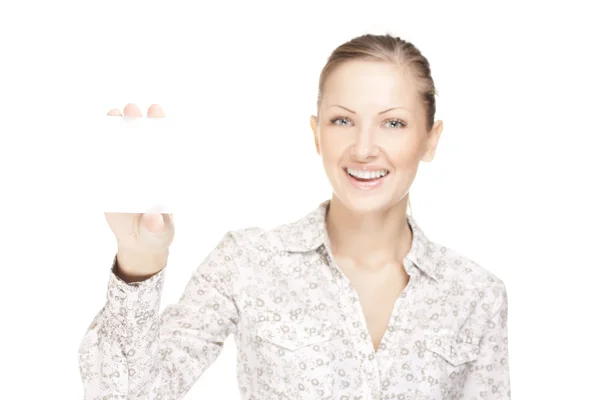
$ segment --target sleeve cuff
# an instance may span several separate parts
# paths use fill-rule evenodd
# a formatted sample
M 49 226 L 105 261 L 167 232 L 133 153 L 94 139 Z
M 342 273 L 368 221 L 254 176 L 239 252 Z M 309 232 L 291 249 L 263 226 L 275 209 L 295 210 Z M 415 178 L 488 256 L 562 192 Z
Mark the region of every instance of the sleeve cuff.
M 148 322 L 152 323 L 156 319 L 160 309 L 160 304 L 163 285 L 165 268 L 158 273 L 144 281 L 132 283 L 127 283 L 119 278 L 115 273 L 116 261 L 116 254 L 110 272 L 107 295 L 107 308 L 111 315 L 128 328 L 128 330 L 143 326 Z

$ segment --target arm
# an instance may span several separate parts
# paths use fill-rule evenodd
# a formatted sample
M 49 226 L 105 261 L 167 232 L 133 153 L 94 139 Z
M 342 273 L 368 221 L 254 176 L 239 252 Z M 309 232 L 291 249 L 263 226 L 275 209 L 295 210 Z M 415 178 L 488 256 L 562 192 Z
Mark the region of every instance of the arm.
M 497 291 L 497 299 L 491 311 L 484 334 L 480 343 L 481 353 L 469 371 L 465 381 L 462 398 L 467 400 L 483 398 L 501 400 L 510 400 L 511 396 L 510 389 L 507 320 L 508 309 L 507 296 L 504 284 L 501 284 Z
M 233 300 L 233 290 L 238 274 L 235 259 L 240 253 L 231 234 L 227 234 L 197 269 L 188 283 L 182 296 L 177 304 L 167 306 L 160 316 L 159 311 L 165 269 L 143 282 L 128 284 L 118 278 L 113 272 L 110 277 L 106 305 L 92 322 L 81 343 L 79 351 L 81 376 L 85 391 L 85 399 L 127 399 L 132 398 L 174 400 L 182 398 L 200 376 L 215 360 L 220 353 L 225 339 L 235 331 L 239 313 Z

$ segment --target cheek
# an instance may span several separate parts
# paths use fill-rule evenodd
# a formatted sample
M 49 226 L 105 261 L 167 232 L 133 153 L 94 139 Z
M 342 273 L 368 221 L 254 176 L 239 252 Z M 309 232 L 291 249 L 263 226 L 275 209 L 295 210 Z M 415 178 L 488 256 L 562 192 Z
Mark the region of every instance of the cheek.
M 408 135 L 395 141 L 390 141 L 383 146 L 382 149 L 391 163 L 398 169 L 412 169 L 419 165 L 418 164 L 422 155 L 422 143 L 411 135 L 411 136 Z
M 403 149 L 395 149 L 391 152 L 385 152 L 388 156 L 391 163 L 398 169 L 411 169 L 418 165 L 420 158 L 420 152 L 416 149 L 405 148 Z
M 343 155 L 350 143 L 341 135 L 335 135 L 324 133 L 322 133 L 320 143 L 321 152 L 321 156 L 325 162 L 339 160 Z

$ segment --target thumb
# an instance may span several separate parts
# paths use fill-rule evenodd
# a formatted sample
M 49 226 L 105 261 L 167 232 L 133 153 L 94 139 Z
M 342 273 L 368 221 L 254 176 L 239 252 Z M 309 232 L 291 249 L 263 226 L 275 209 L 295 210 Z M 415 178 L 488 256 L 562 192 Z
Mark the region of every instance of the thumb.
M 152 233 L 160 233 L 164 228 L 164 222 L 163 217 L 161 213 L 143 213 L 140 220 L 140 225 L 147 230 Z

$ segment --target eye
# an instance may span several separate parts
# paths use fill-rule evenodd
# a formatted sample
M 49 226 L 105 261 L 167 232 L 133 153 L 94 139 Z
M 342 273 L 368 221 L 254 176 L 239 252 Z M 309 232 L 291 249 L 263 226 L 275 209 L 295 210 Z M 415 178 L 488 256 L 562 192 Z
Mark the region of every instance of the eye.
M 331 124 L 341 126 L 350 126 L 352 123 L 349 119 L 344 117 L 338 116 L 330 118 L 330 122 Z
M 385 124 L 392 128 L 402 128 L 407 126 L 407 124 L 403 121 L 399 119 L 393 119 L 386 121 L 386 123 Z

